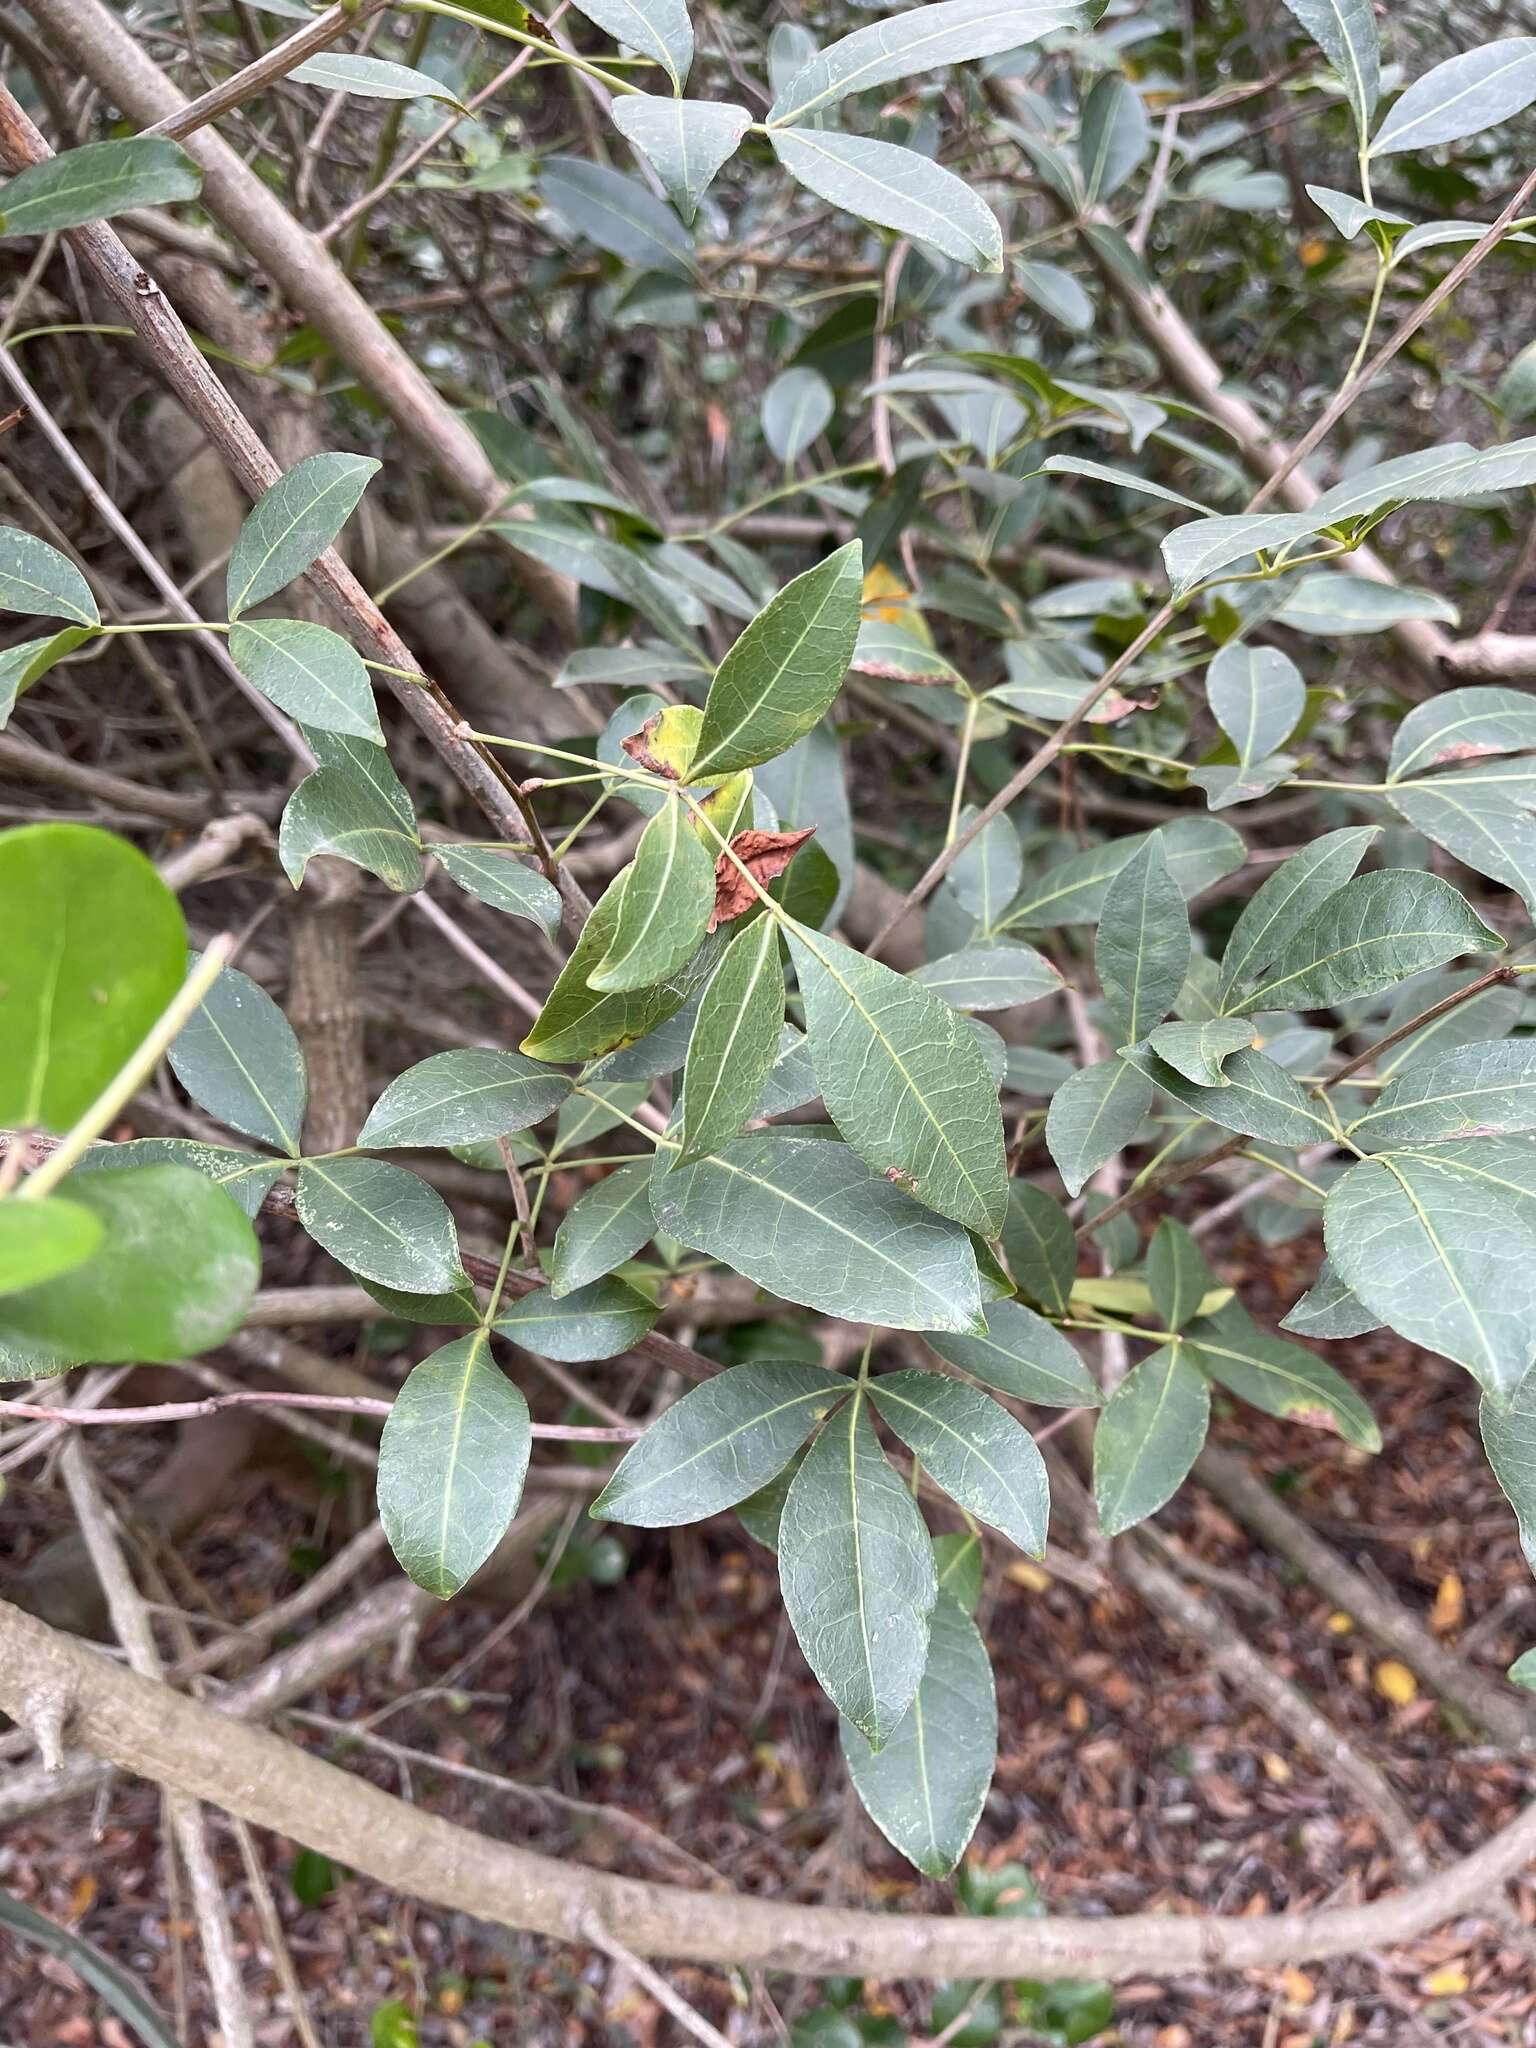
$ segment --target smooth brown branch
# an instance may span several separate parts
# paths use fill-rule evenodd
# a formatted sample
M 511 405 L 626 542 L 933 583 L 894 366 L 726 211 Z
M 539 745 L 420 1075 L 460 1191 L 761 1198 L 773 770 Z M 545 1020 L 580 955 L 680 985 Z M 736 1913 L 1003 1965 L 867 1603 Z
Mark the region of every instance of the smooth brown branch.
M 1515 971 L 1512 965 L 1502 964 L 1431 1005 L 1368 1047 L 1325 1078 L 1321 1085 L 1323 1090 L 1330 1090 L 1365 1067 L 1374 1063 L 1380 1055 L 1476 996 L 1491 988 L 1512 981 Z

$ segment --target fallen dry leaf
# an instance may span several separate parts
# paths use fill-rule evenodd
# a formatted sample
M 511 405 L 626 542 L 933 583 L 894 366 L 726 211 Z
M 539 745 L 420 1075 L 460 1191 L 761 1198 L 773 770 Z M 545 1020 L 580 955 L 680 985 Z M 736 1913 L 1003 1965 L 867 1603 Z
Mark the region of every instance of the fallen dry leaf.
M 1376 1667 L 1374 1678 L 1376 1690 L 1393 1705 L 1400 1707 L 1410 1704 L 1417 1697 L 1417 1681 L 1411 1670 L 1397 1660 L 1386 1660 Z
M 1431 1972 L 1421 1980 L 1420 1988 L 1425 1995 L 1433 1997 L 1447 1997 L 1460 1995 L 1468 1989 L 1470 1980 L 1467 1970 L 1461 1964 L 1450 1964 Z
M 1430 1625 L 1435 1632 L 1441 1634 L 1454 1630 L 1462 1624 L 1465 1612 L 1465 1595 L 1462 1580 L 1455 1571 L 1446 1573 L 1439 1583 L 1431 1615 Z
M 817 830 L 814 826 L 794 831 L 774 833 L 756 830 L 743 831 L 729 842 L 729 852 L 723 851 L 716 862 L 716 901 L 707 930 L 712 932 L 720 925 L 737 919 L 750 909 L 757 898 L 741 868 L 745 868 L 758 885 L 765 886 L 786 871 L 798 848 Z

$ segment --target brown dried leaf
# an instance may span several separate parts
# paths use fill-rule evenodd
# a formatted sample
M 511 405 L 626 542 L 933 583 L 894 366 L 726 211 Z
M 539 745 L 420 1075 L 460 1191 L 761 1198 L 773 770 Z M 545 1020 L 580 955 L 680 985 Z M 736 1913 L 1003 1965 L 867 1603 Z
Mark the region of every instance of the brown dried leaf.
M 652 749 L 652 742 L 664 714 L 659 712 L 652 715 L 638 731 L 621 739 L 621 750 L 644 769 L 672 781 L 681 780 L 676 766 L 659 757 Z
M 741 863 L 759 885 L 766 886 L 786 870 L 798 849 L 816 830 L 814 826 L 794 831 L 772 833 L 753 829 L 740 833 L 729 842 L 729 853 L 722 851 L 716 863 L 716 903 L 708 928 L 712 932 L 721 924 L 735 920 L 747 912 L 757 898 L 737 863 Z

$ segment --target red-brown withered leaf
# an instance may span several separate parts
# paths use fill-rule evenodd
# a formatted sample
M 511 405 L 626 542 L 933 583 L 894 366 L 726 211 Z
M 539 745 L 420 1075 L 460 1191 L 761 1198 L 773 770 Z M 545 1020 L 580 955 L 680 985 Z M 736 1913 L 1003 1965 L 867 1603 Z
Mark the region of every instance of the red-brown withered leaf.
M 736 856 L 735 862 L 723 851 L 716 862 L 716 897 L 714 910 L 708 927 L 710 931 L 745 914 L 757 898 L 736 862 L 740 862 L 760 885 L 766 886 L 786 870 L 798 849 L 817 830 L 814 826 L 788 832 L 744 831 L 730 840 L 730 852 Z

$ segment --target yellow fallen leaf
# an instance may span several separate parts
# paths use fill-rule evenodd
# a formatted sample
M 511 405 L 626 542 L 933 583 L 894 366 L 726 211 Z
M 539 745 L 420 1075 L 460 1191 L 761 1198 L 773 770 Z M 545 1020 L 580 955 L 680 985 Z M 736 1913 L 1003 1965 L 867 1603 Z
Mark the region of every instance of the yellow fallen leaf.
M 1266 1776 L 1272 1783 L 1283 1786 L 1291 1782 L 1293 1775 L 1292 1768 L 1284 1757 L 1274 1752 L 1263 1752 L 1261 1759 Z
M 1465 1609 L 1465 1595 L 1462 1581 L 1456 1572 L 1450 1571 L 1439 1582 L 1431 1615 L 1431 1628 L 1437 1633 L 1446 1633 L 1459 1627 L 1464 1619 Z
M 1417 1696 L 1417 1682 L 1412 1672 L 1403 1664 L 1394 1660 L 1386 1660 L 1376 1667 L 1374 1681 L 1377 1691 L 1393 1705 L 1401 1707 L 1410 1704 Z
M 1459 1964 L 1448 1964 L 1425 1976 L 1421 1981 L 1420 1988 L 1425 1995 L 1435 1997 L 1451 1997 L 1465 1992 L 1469 1988 L 1470 1979 L 1466 1968 Z
M 1339 1636 L 1351 1633 L 1355 1625 L 1351 1616 L 1341 1611 L 1334 1611 L 1328 1617 L 1326 1625 L 1330 1633 Z
M 1089 1712 L 1085 1701 L 1080 1694 L 1073 1693 L 1066 1702 L 1065 1717 L 1069 1727 L 1075 1732 L 1083 1732 L 1089 1726 Z
M 1288 1967 L 1281 1972 L 1281 1987 L 1287 2000 L 1295 2006 L 1306 2006 L 1316 1997 L 1316 1983 L 1306 1973 L 1296 1967 Z
M 1050 1587 L 1053 1582 L 1050 1574 L 1032 1561 L 1021 1559 L 1012 1562 L 1005 1567 L 1004 1576 L 1010 1582 L 1036 1593 L 1042 1593 Z

